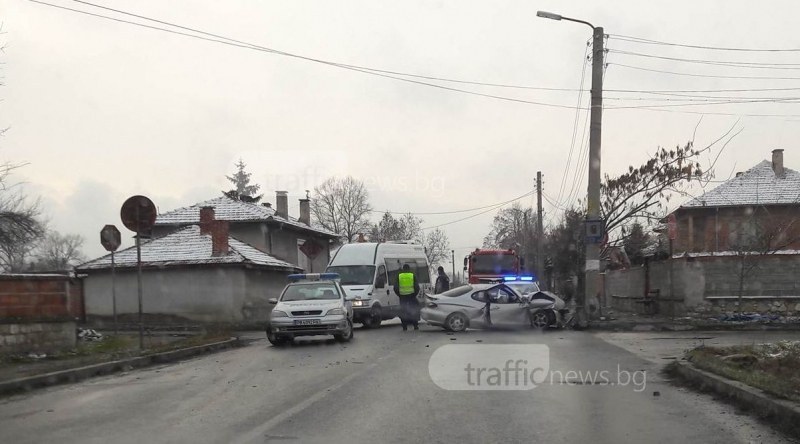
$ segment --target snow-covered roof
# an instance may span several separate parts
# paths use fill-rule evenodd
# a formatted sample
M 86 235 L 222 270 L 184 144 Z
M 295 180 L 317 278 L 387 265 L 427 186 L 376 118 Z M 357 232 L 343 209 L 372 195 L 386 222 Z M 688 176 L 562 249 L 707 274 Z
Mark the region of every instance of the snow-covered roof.
M 191 225 L 164 236 L 143 242 L 141 248 L 142 266 L 156 266 L 161 267 L 181 265 L 218 264 L 245 264 L 283 270 L 290 272 L 302 270 L 295 265 L 275 258 L 251 246 L 232 237 L 229 237 L 229 254 L 218 256 L 212 255 L 212 238 L 210 234 L 201 234 L 199 226 Z M 135 267 L 137 262 L 136 247 L 131 247 L 115 253 L 115 263 L 118 268 Z M 79 265 L 76 269 L 80 271 L 111 268 L 111 258 L 110 254 Z
M 773 170 L 771 162 L 765 160 L 740 175 L 727 181 L 706 193 L 683 204 L 680 208 L 762 205 L 777 205 L 800 204 L 800 172 L 785 167 L 783 177 L 777 177 Z
M 322 228 L 308 225 L 290 216 L 285 218 L 276 214 L 275 209 L 252 203 L 232 199 L 226 196 L 222 196 L 185 207 L 180 208 L 158 215 L 155 224 L 157 226 L 198 224 L 200 218 L 199 214 L 200 208 L 208 206 L 213 207 L 215 220 L 223 220 L 231 222 L 271 222 L 282 223 L 302 229 L 315 232 L 323 236 L 332 237 L 339 237 L 338 235 Z

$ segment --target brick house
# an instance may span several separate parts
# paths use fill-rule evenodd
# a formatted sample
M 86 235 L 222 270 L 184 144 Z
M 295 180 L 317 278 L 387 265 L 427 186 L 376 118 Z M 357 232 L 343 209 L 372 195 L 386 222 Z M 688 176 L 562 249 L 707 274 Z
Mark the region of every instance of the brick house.
M 674 211 L 677 223 L 678 233 L 674 246 L 674 254 L 689 253 L 710 253 L 752 249 L 800 250 L 800 172 L 784 167 L 782 148 L 772 151 L 772 162 L 765 160 L 700 196 L 689 201 Z
M 153 237 L 160 237 L 190 225 L 202 223 L 200 209 L 204 207 L 212 207 L 215 219 L 229 222 L 231 236 L 277 259 L 291 263 L 308 272 L 323 272 L 330 258 L 330 248 L 338 242 L 339 235 L 311 225 L 310 218 L 310 203 L 308 199 L 299 199 L 299 216 L 295 218 L 288 215 L 288 200 L 286 191 L 277 191 L 275 209 L 268 202 L 260 205 L 236 200 L 223 196 L 164 213 L 158 215 L 152 233 Z M 317 252 L 309 257 L 303 250 Z

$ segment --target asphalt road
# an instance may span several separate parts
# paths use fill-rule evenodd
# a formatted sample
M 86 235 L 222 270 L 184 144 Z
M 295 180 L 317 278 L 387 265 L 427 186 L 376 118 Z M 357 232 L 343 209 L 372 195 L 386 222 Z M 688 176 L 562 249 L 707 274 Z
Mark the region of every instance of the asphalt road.
M 58 442 L 63 443 L 258 443 L 313 442 L 504 443 L 528 442 L 603 443 L 651 442 L 668 443 L 716 443 L 793 442 L 726 404 L 667 383 L 658 372 L 661 364 L 587 332 L 551 331 L 543 334 L 530 331 L 472 332 L 452 335 L 425 325 L 420 331 L 402 332 L 396 323 L 370 331 L 357 329 L 354 341 L 345 345 L 323 340 L 302 341 L 291 347 L 273 348 L 262 338 L 245 347 L 177 363 L 60 386 L 0 400 L 0 441 L 10 443 Z M 566 384 L 552 379 L 529 391 L 450 391 L 439 388 L 429 377 L 428 364 L 433 351 L 448 343 L 487 346 L 494 344 L 543 344 L 549 347 L 549 371 L 609 372 L 610 383 L 580 383 L 579 379 L 567 377 Z M 623 385 L 617 375 L 622 371 L 645 376 L 637 385 Z

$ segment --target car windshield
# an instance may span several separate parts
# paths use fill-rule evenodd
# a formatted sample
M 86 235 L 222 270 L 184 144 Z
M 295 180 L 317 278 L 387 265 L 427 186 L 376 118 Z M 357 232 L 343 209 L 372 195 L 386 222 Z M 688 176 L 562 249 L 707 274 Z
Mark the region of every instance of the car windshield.
M 299 284 L 287 286 L 281 298 L 282 302 L 309 300 L 333 300 L 340 299 L 335 285 L 327 283 L 320 283 L 318 284 Z
M 326 272 L 338 273 L 340 277 L 340 281 L 341 285 L 368 285 L 372 284 L 375 273 L 375 266 L 365 265 L 349 265 L 347 266 L 332 266 L 327 268 Z
M 506 282 L 506 286 L 507 285 L 515 290 L 519 293 L 524 295 L 536 292 L 540 290 L 538 284 L 534 282 Z
M 472 256 L 472 268 L 471 272 L 474 274 L 497 275 L 517 274 L 518 261 L 516 256 L 504 254 L 488 254 L 486 255 L 478 255 Z
M 453 297 L 460 296 L 469 292 L 472 291 L 473 287 L 469 285 L 464 285 L 457 287 L 439 294 L 435 296 Z

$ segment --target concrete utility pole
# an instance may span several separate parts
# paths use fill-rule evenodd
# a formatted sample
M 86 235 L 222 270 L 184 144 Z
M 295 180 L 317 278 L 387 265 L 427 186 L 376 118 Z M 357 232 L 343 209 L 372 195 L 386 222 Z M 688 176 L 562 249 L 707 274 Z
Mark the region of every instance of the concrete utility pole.
M 540 170 L 537 174 L 536 184 L 537 196 L 537 226 L 536 230 L 537 234 L 536 241 L 536 273 L 537 278 L 540 282 L 544 276 L 544 272 L 543 247 L 542 249 L 544 235 L 543 228 L 542 189 L 542 174 Z
M 600 268 L 600 247 L 604 234 L 604 227 L 601 219 L 600 208 L 601 162 L 602 93 L 603 89 L 604 45 L 604 31 L 602 27 L 596 27 L 588 22 L 538 10 L 537 16 L 554 20 L 564 20 L 585 24 L 593 29 L 592 60 L 591 111 L 590 119 L 588 192 L 587 199 L 585 284 L 585 290 L 583 294 L 578 294 L 576 312 L 578 326 L 585 327 L 588 323 L 588 314 L 586 308 L 587 298 L 594 297 L 599 300 L 598 287 L 597 281 Z

